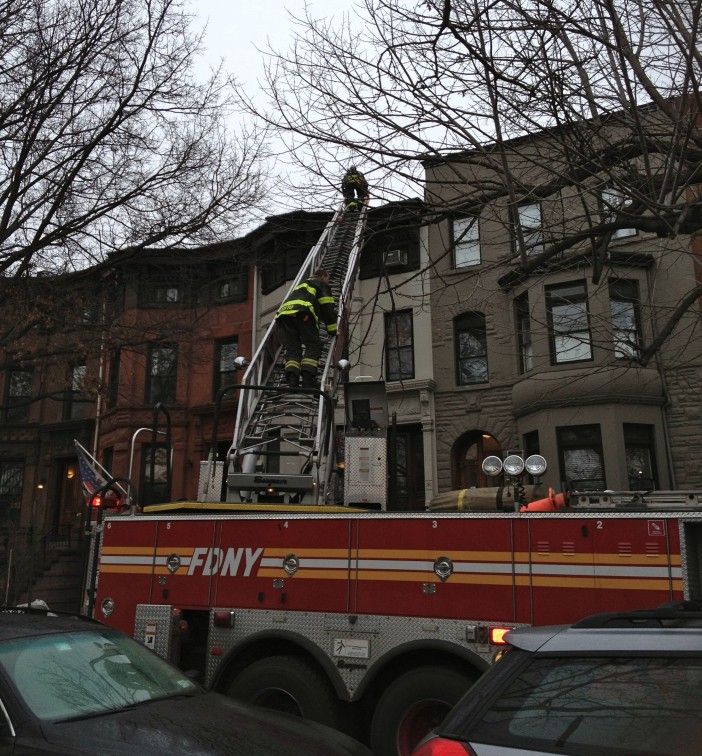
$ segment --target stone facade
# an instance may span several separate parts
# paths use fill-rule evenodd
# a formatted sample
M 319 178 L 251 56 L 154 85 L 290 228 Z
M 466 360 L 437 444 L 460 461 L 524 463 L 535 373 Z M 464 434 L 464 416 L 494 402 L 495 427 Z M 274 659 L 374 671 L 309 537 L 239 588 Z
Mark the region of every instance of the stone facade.
M 494 187 L 502 180 L 482 152 L 472 164 L 470 153 L 426 164 L 427 194 L 440 219 L 428 227 L 436 418 L 438 491 L 491 483 L 480 472 L 480 460 L 491 453 L 504 454 L 511 450 L 543 453 L 550 465 L 542 483 L 559 489 L 566 485 L 629 490 L 639 480 L 642 487 L 702 489 L 701 439 L 702 429 L 702 327 L 699 301 L 685 314 L 657 353 L 642 366 L 635 357 L 658 335 L 683 295 L 699 280 L 699 251 L 689 236 L 661 238 L 651 233 L 626 231 L 610 239 L 605 266 L 598 276 L 592 268 L 592 255 L 584 241 L 552 261 L 523 274 L 518 273 L 516 209 L 499 197 L 476 200 L 476 186 Z M 590 202 L 589 213 L 599 213 L 596 195 L 586 200 L 567 187 L 541 199 L 537 232 L 542 245 L 565 237 L 578 221 L 572 217 L 579 202 Z M 518 142 L 514 155 L 513 175 L 535 187 L 548 179 L 545 152 L 536 138 Z M 579 300 L 581 331 L 570 346 L 577 358 L 563 353 L 563 342 L 553 328 L 553 312 L 559 312 L 563 322 L 575 322 L 571 302 Z M 459 350 L 460 330 L 479 329 L 487 354 L 474 358 L 482 350 L 477 340 Z M 459 376 L 459 361 L 478 363 L 485 374 Z M 636 324 L 622 337 L 622 321 Z M 583 471 L 579 481 L 572 478 L 575 469 Z M 557 299 L 564 290 L 572 300 Z M 636 346 L 622 346 L 623 337 Z M 461 193 L 462 180 L 469 202 Z

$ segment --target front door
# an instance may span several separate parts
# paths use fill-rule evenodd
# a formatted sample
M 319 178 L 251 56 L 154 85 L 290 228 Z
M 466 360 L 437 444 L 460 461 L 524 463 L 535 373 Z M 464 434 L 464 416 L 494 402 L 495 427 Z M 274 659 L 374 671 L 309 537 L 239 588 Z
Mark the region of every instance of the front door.
M 56 497 L 54 508 L 53 526 L 56 538 L 63 539 L 69 538 L 71 534 L 77 534 L 81 528 L 83 512 L 85 503 L 80 484 L 77 462 L 75 458 L 57 461 L 57 474 Z
M 389 504 L 388 509 L 398 511 L 416 511 L 425 509 L 423 433 L 420 424 L 410 426 L 399 426 L 394 433 L 390 431 L 390 454 L 395 456 L 390 465 L 390 478 Z

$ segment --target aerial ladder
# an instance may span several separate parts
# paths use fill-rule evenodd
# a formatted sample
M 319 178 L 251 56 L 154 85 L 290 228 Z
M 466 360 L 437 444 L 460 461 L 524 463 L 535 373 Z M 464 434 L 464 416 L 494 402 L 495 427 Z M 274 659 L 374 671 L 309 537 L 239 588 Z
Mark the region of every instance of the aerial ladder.
M 336 459 L 334 413 L 337 390 L 344 373 L 344 357 L 348 342 L 351 301 L 359 264 L 368 208 L 363 204 L 358 211 L 346 211 L 342 203 L 303 263 L 287 294 L 322 266 L 331 274 L 330 285 L 338 307 L 337 332 L 332 338 L 322 337 L 323 347 L 320 363 L 323 367 L 319 389 L 290 388 L 285 381 L 283 351 L 273 320 L 255 352 L 239 386 L 239 397 L 234 435 L 224 464 L 214 464 L 212 458 L 201 464 L 199 501 L 220 501 L 221 476 L 226 469 L 226 502 L 282 501 L 286 503 L 318 505 L 331 503 L 335 486 Z

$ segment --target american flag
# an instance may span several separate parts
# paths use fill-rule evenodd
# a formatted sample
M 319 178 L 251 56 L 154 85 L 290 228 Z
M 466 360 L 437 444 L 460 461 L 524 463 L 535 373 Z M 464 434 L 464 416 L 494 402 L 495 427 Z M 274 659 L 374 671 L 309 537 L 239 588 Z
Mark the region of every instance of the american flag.
M 85 450 L 78 442 L 75 442 L 76 451 L 78 462 L 81 481 L 86 497 L 90 497 L 99 489 L 107 483 L 107 479 L 97 470 L 96 462 Z

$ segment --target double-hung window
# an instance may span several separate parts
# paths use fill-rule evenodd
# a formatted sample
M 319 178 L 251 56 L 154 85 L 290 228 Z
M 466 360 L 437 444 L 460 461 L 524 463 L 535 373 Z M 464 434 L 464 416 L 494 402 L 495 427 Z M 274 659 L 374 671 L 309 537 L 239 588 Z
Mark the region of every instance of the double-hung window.
M 562 480 L 571 488 L 575 490 L 586 491 L 602 490 L 606 488 L 605 469 L 600 424 L 562 427 L 556 429 L 561 468 Z
M 538 203 L 531 203 L 518 206 L 517 211 L 517 222 L 519 227 L 521 239 L 524 246 L 524 251 L 526 255 L 536 255 L 543 251 L 544 238 L 543 231 L 541 205 Z
M 160 402 L 164 404 L 175 404 L 176 390 L 177 362 L 177 347 L 173 345 L 150 346 L 148 356 L 148 367 L 146 399 L 149 404 Z
M 215 396 L 219 390 L 230 386 L 236 383 L 236 372 L 237 368 L 235 361 L 238 355 L 238 341 L 236 337 L 232 337 L 217 342 L 215 352 L 215 369 L 214 384 Z M 226 398 L 230 399 L 234 396 L 229 392 Z
M 29 416 L 29 411 L 32 395 L 33 373 L 31 370 L 16 369 L 11 369 L 7 375 L 6 397 L 5 408 L 5 419 L 10 422 L 21 422 L 27 420 Z
M 654 447 L 653 426 L 642 424 L 633 424 L 625 423 L 623 427 L 628 481 L 629 490 L 652 490 L 658 486 Z
M 488 381 L 488 362 L 485 317 L 483 313 L 477 312 L 469 312 L 455 318 L 454 323 L 455 354 L 457 374 L 456 379 L 458 385 L 468 385 L 484 383 Z
M 533 349 L 531 331 L 528 292 L 525 292 L 515 299 L 515 316 L 517 335 L 519 362 L 519 372 L 523 373 L 527 372 L 533 368 Z
M 24 466 L 24 461 L 20 460 L 0 460 L 0 505 L 7 506 L 19 506 L 21 499 L 23 486 Z
M 168 501 L 170 493 L 169 488 L 167 457 L 168 451 L 166 445 L 156 444 L 144 444 L 142 448 L 141 481 L 142 502 L 146 504 L 156 504 Z M 153 476 L 152 473 L 152 454 L 153 456 Z
M 64 405 L 64 419 L 69 420 L 81 419 L 87 417 L 91 412 L 90 402 L 85 392 L 85 383 L 87 368 L 85 364 L 71 366 L 70 371 L 70 389 L 66 394 Z
M 609 282 L 609 290 L 610 310 L 612 325 L 614 356 L 619 359 L 631 359 L 639 356 L 640 341 L 639 300 L 637 281 L 616 279 Z
M 602 190 L 600 198 L 601 206 L 602 223 L 610 223 L 615 221 L 619 213 L 626 210 L 631 204 L 631 200 L 621 192 L 609 186 Z M 618 228 L 612 232 L 611 239 L 618 239 L 631 237 L 637 235 L 637 230 L 633 228 Z
M 404 310 L 385 314 L 385 344 L 387 371 L 387 380 L 394 381 L 414 378 L 413 324 L 412 310 Z
M 586 283 L 582 281 L 546 287 L 546 291 L 552 363 L 556 364 L 583 361 L 592 359 L 592 354 Z
M 454 263 L 455 268 L 471 267 L 481 264 L 481 256 L 478 218 L 474 217 L 455 219 L 451 220 L 451 232 Z

